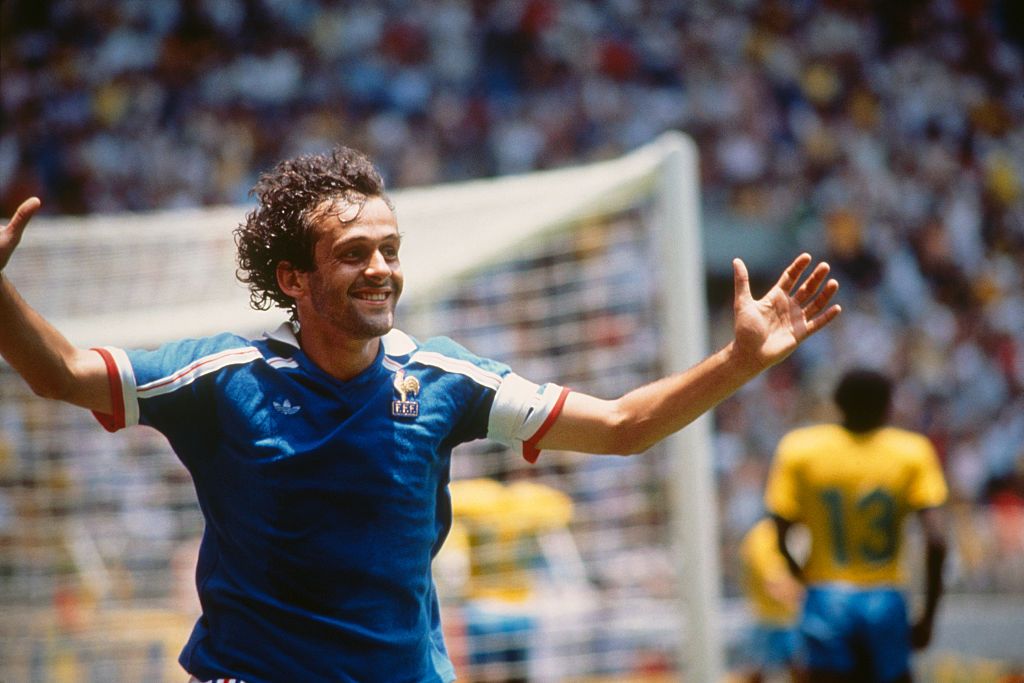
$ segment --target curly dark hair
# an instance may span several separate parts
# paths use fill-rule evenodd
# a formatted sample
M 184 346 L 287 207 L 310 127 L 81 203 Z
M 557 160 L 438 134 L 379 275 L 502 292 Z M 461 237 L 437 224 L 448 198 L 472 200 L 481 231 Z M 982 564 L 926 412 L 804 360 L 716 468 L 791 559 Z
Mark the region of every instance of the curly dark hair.
M 342 199 L 361 204 L 369 197 L 381 197 L 393 208 L 391 201 L 385 194 L 383 179 L 371 161 L 359 151 L 339 145 L 329 153 L 306 155 L 280 162 L 271 171 L 262 173 L 249 195 L 257 197 L 258 205 L 233 232 L 237 249 L 238 268 L 235 277 L 249 286 L 251 306 L 258 310 L 268 310 L 274 304 L 295 314 L 293 299 L 278 287 L 276 272 L 279 261 L 288 261 L 298 270 L 308 272 L 315 270 L 314 249 L 318 236 L 314 227 L 321 216 L 316 211 L 327 199 Z

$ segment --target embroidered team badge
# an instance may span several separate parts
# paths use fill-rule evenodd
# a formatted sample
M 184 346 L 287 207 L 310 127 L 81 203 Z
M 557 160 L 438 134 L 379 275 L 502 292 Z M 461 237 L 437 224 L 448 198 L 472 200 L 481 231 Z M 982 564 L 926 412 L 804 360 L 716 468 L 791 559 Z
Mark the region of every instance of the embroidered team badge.
M 400 369 L 396 373 L 393 385 L 399 396 L 399 400 L 392 401 L 392 417 L 417 417 L 419 413 L 419 402 L 410 398 L 420 392 L 420 382 L 413 376 L 407 376 L 404 371 Z

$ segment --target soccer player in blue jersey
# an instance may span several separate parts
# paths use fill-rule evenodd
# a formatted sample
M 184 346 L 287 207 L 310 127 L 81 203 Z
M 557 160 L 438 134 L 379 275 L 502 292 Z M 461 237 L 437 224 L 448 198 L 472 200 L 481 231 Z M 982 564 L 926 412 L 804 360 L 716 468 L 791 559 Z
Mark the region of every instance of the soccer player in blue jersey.
M 261 177 L 254 190 L 259 203 L 236 232 L 240 270 L 257 308 L 276 305 L 290 312 L 291 321 L 255 340 L 231 334 L 168 343 L 155 350 L 78 349 L 26 304 L 2 273 L 40 200 L 25 200 L 0 235 L 0 353 L 37 394 L 90 409 L 109 430 L 142 423 L 162 432 L 191 474 L 206 523 L 196 575 L 202 613 L 179 659 L 194 680 L 232 679 L 255 683 L 294 681 L 449 681 L 456 677 L 443 643 L 430 562 L 450 529 L 449 458 L 454 445 L 485 436 L 515 447 L 532 462 L 543 448 L 619 454 L 636 454 L 695 419 L 837 317 L 840 308 L 831 302 L 838 286 L 821 262 L 803 279 L 812 257 L 798 256 L 763 298 L 753 299 L 745 265 L 735 260 L 735 340 L 694 367 L 609 401 L 523 378 L 501 363 L 478 357 L 447 338 L 416 340 L 394 328 L 395 305 L 402 291 L 401 236 L 379 174 L 362 154 L 342 148 L 286 161 Z
M 934 447 L 924 435 L 887 425 L 892 387 L 888 377 L 866 368 L 846 372 L 835 390 L 835 401 L 843 416 L 842 423 L 806 426 L 788 433 L 779 444 L 766 490 L 766 503 L 776 520 L 777 542 L 792 572 L 807 583 L 800 628 L 811 683 L 909 683 L 912 679 L 910 656 L 912 649 L 928 646 L 942 590 L 942 568 L 947 548 L 940 509 L 947 497 L 947 487 Z M 905 599 L 902 554 L 906 516 L 917 511 L 925 538 L 926 594 L 920 617 L 911 626 Z M 811 536 L 811 553 L 802 567 L 797 564 L 785 540 L 793 523 L 805 524 Z

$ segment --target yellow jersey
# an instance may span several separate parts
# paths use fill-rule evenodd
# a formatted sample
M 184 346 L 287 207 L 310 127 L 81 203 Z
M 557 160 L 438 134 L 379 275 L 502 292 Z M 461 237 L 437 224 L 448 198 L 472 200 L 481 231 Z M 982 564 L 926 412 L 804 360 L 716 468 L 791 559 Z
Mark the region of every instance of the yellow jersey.
M 566 528 L 573 515 L 573 503 L 568 495 L 549 486 L 529 481 L 517 481 L 506 485 L 487 478 L 455 480 L 450 485 L 453 514 L 456 521 L 467 533 L 469 557 L 469 580 L 466 592 L 470 598 L 492 598 L 512 602 L 524 600 L 531 596 L 533 578 L 530 569 L 539 550 L 536 545 L 536 535 L 559 528 Z
M 803 571 L 807 583 L 845 582 L 861 586 L 900 585 L 904 581 L 902 559 L 905 519 L 910 512 L 944 504 L 948 491 L 934 447 L 924 435 L 888 426 L 862 434 L 851 432 L 838 425 L 822 425 L 793 430 L 779 442 L 765 494 L 766 506 L 772 513 L 790 521 L 805 524 L 811 535 L 811 550 Z
M 801 587 L 791 574 L 778 547 L 775 524 L 770 518 L 763 518 L 750 529 L 742 539 L 739 550 L 742 570 L 742 587 L 755 617 L 762 622 L 779 626 L 793 625 L 798 617 Z

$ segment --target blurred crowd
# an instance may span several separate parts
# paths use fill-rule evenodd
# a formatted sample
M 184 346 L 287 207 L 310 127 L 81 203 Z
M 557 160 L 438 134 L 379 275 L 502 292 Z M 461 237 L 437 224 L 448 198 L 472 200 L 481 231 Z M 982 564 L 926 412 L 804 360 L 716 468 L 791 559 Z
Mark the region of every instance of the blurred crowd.
M 781 235 L 831 262 L 842 283 L 842 321 L 727 403 L 717 413 L 718 450 L 727 532 L 741 533 L 760 512 L 760 489 L 775 442 L 788 427 L 828 416 L 830 384 L 847 365 L 867 364 L 887 370 L 900 380 L 895 420 L 934 439 L 958 500 L 1004 505 L 1023 535 L 1024 477 L 1024 4 L 1012 0 L 605 0 L 396 0 L 360 3 L 325 0 L 9 0 L 0 7 L 0 213 L 8 215 L 23 197 L 39 194 L 48 212 L 76 214 L 244 202 L 258 172 L 282 158 L 343 142 L 370 153 L 394 188 L 530 171 L 617 156 L 672 128 L 687 132 L 699 144 L 705 215 L 718 221 L 740 220 L 762 226 L 765 240 Z M 714 310 L 716 338 L 724 335 L 730 311 Z

